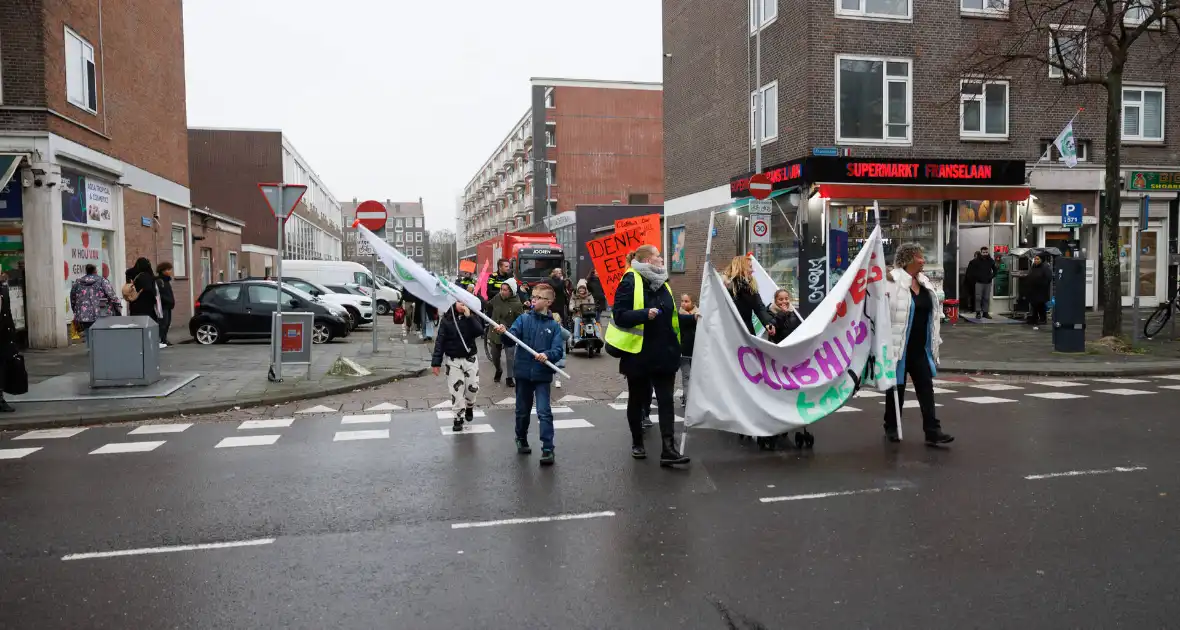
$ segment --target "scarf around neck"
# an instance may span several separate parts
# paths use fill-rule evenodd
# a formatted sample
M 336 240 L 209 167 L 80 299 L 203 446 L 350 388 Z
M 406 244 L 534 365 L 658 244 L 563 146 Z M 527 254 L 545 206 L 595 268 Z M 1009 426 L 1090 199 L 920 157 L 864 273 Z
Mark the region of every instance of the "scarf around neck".
M 653 289 L 658 289 L 667 282 L 669 275 L 666 268 L 656 267 L 649 263 L 644 263 L 636 261 L 632 263 L 631 267 L 645 279 Z

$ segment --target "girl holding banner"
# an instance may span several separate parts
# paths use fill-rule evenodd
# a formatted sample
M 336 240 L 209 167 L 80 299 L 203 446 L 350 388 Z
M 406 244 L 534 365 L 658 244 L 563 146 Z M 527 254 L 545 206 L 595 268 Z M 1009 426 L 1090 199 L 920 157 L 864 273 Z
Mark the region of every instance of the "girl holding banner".
M 767 332 L 770 336 L 774 336 L 775 332 L 771 323 L 771 317 L 763 300 L 760 296 L 750 260 L 747 256 L 735 256 L 728 265 L 724 273 L 725 282 L 742 320 L 751 334 L 757 334 L 753 321 L 753 317 L 757 317 L 763 327 L 767 327 Z

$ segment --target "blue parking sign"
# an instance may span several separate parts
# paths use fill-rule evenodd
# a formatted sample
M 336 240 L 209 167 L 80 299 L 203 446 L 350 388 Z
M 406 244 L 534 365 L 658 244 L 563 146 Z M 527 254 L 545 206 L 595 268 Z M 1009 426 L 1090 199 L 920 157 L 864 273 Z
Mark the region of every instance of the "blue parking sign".
M 1082 225 L 1083 205 L 1078 203 L 1066 203 L 1062 205 L 1062 227 L 1077 227 Z

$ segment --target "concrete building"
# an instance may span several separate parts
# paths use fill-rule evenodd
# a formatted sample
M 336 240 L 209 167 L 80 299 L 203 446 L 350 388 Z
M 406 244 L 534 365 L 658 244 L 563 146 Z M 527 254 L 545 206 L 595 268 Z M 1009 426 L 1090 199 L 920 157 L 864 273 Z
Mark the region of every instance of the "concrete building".
M 478 243 L 502 233 L 521 229 L 584 204 L 661 204 L 664 197 L 662 103 L 661 85 L 654 83 L 534 78 L 531 82 L 531 105 L 466 185 L 456 235 L 470 254 Z
M 928 247 L 928 271 L 948 297 L 957 297 L 966 265 L 980 246 L 999 254 L 1005 266 L 995 282 L 994 310 L 1001 312 L 1017 297 L 1019 273 L 1004 254 L 1023 246 L 1049 245 L 1073 249 L 1093 263 L 1098 257 L 1097 210 L 1102 205 L 1105 93 L 1099 88 L 1068 87 L 1047 68 L 997 77 L 964 73 L 962 60 L 979 41 L 995 41 L 1015 29 L 1027 29 L 1026 17 L 981 1 L 900 0 L 893 2 L 810 0 L 790 4 L 781 0 L 664 0 L 666 221 L 670 249 L 681 248 L 675 289 L 695 293 L 699 288 L 709 215 L 748 202 L 748 177 L 754 171 L 756 137 L 763 139 L 763 171 L 773 176 L 775 194 L 771 244 L 748 246 L 745 219 L 718 214 L 713 260 L 724 265 L 729 255 L 753 249 L 780 284 L 791 288 L 805 309 L 824 295 L 871 228 L 873 200 L 882 203 L 882 222 L 891 244 L 913 239 Z M 1168 94 L 1180 94 L 1180 73 L 1134 56 L 1124 80 L 1123 172 L 1180 170 L 1180 139 L 1164 130 L 1180 125 L 1180 108 L 1164 106 Z M 1130 294 L 1130 252 L 1143 249 L 1144 268 L 1138 280 L 1147 305 L 1166 298 L 1176 280 L 1168 279 L 1167 240 L 1176 238 L 1176 191 L 1152 192 L 1149 226 L 1142 235 L 1133 229 L 1141 192 L 1127 191 L 1120 201 L 1124 295 Z M 1073 125 L 1080 164 L 1067 169 L 1049 145 L 1083 106 Z M 1061 227 L 1064 203 L 1084 207 L 1084 223 L 1079 230 Z M 1102 51 L 1094 40 L 1088 55 L 1080 51 L 1077 61 L 1090 72 L 1102 72 Z M 761 84 L 755 83 L 756 36 L 761 35 Z M 1097 275 L 1091 271 L 1087 303 L 1096 305 Z M 754 113 L 761 95 L 765 117 Z
M 425 228 L 424 206 L 421 198 L 415 202 L 394 202 L 387 199 L 383 204 L 387 213 L 385 240 L 414 261 L 426 265 L 429 246 L 428 232 Z M 354 198 L 352 202 L 341 203 L 342 221 L 344 228 L 344 259 L 369 264 L 372 259 L 371 250 L 357 245 L 357 231 L 350 227 L 355 219 L 356 209 L 362 201 Z
M 191 216 L 186 125 L 184 54 L 181 3 L 149 0 L 121 0 L 103 3 L 47 2 L 40 0 L 5 0 L 0 3 L 0 265 L 9 274 L 14 318 L 30 348 L 66 347 L 72 338 L 68 288 L 91 262 L 119 289 L 128 263 L 143 254 L 154 263 L 172 259 L 178 271 L 174 289 L 179 304 L 191 304 Z M 174 315 L 177 329 L 184 325 L 183 311 Z
M 307 192 L 284 226 L 287 259 L 340 260 L 342 256 L 342 230 L 340 206 L 324 183 L 280 130 L 266 130 L 193 128 L 188 131 L 193 204 L 206 207 L 244 222 L 241 235 L 242 251 L 236 256 L 238 273 L 247 276 L 270 276 L 277 256 L 278 238 L 274 215 L 258 189 L 258 183 L 277 182 L 308 185 Z

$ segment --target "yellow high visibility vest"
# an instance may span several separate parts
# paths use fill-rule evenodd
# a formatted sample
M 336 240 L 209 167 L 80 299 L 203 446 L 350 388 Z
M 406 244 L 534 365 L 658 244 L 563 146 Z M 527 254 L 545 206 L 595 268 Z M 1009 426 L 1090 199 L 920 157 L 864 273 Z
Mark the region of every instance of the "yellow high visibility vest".
M 642 324 L 632 328 L 623 328 L 616 326 L 612 318 L 605 335 L 606 343 L 623 352 L 630 354 L 637 354 L 641 351 L 643 342 L 644 328 Z M 645 310 L 644 300 L 643 277 L 636 271 L 632 269 L 627 272 L 632 274 L 635 288 L 633 294 L 633 310 Z M 680 327 L 678 313 L 673 313 L 672 323 L 678 342 L 680 341 Z M 673 304 L 675 304 L 675 297 L 667 283 L 663 286 L 673 298 Z

